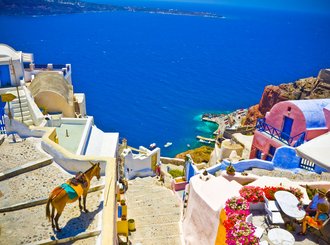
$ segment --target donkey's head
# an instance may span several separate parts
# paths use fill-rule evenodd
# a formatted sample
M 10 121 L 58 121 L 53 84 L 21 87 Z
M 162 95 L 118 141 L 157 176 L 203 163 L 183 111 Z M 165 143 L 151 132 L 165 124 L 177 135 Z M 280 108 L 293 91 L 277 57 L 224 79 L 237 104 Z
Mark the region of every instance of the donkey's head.
M 101 170 L 100 163 L 101 162 L 99 162 L 95 164 L 90 161 L 88 162 L 93 166 L 92 169 L 92 176 L 96 176 L 98 180 L 99 180 L 101 176 L 100 175 Z

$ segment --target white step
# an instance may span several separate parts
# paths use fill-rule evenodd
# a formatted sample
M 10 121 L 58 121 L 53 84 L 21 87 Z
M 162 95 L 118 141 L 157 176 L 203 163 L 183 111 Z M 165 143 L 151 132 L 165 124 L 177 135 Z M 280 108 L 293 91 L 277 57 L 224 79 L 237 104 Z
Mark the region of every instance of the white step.
M 12 107 L 10 108 L 20 108 L 20 104 L 18 103 L 13 104 L 13 102 L 10 106 Z M 21 107 L 28 107 L 28 105 L 27 101 L 23 101 L 25 102 L 21 102 Z
M 21 118 L 22 118 L 20 114 L 18 114 L 16 115 L 15 113 L 14 118 L 14 119 L 18 121 L 22 121 Z M 23 118 L 24 122 L 28 120 L 31 120 L 31 116 L 29 115 L 24 116 L 23 114 Z
M 23 110 L 26 108 L 22 108 L 22 112 L 23 116 L 30 116 L 30 114 L 29 110 Z M 21 113 L 21 112 L 19 108 L 15 109 L 14 110 L 14 116 L 19 115 L 20 117 Z
M 33 121 L 32 120 L 31 118 L 30 120 L 24 121 L 24 124 L 28 126 L 34 125 Z
M 20 97 L 21 101 L 22 99 L 26 99 L 26 96 L 24 92 L 20 92 Z M 11 94 L 13 94 L 17 97 L 13 100 L 16 101 L 14 100 L 18 100 L 19 97 L 18 96 L 16 92 Z
M 27 106 L 23 106 L 25 107 L 22 107 L 22 111 L 24 112 L 28 112 L 29 115 L 30 113 L 29 108 Z M 20 113 L 21 111 L 20 107 L 16 107 L 18 108 L 13 108 L 14 113 L 17 114 L 15 113 Z

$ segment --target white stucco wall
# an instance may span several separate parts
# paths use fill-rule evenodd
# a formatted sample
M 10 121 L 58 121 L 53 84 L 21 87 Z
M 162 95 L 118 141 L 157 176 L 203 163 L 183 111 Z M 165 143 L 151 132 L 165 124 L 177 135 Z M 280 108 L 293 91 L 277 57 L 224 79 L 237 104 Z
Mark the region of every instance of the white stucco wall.
M 152 169 L 151 167 L 152 163 L 152 158 L 156 153 L 157 155 L 157 164 L 160 160 L 160 148 L 156 148 L 152 151 L 147 150 L 149 149 L 139 147 L 141 151 L 142 150 L 146 151 L 146 154 L 133 154 L 131 149 L 129 148 L 125 149 L 122 154 L 122 158 L 123 156 L 125 160 L 125 174 L 127 179 L 131 179 L 135 177 L 139 177 L 152 176 L 155 174 Z

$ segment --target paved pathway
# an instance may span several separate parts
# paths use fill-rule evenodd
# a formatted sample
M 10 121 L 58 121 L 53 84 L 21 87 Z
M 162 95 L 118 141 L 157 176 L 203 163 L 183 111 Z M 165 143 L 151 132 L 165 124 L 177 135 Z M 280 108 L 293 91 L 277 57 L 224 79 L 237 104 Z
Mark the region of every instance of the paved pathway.
M 12 140 L 12 136 L 9 136 L 0 146 L 0 172 L 5 172 L 3 171 L 11 169 L 17 167 L 29 162 L 47 157 L 46 153 L 40 150 L 41 138 L 34 138 L 30 137 L 23 141 L 17 137 L 18 142 L 14 143 Z
M 128 219 L 133 218 L 135 221 L 136 231 L 131 233 L 130 240 L 134 245 L 139 243 L 144 245 L 151 244 L 160 245 L 164 244 L 179 245 L 181 244 L 179 223 L 181 212 L 181 206 L 180 201 L 176 195 L 174 195 L 172 191 L 158 184 L 158 180 L 154 178 L 149 177 L 145 178 L 137 178 L 129 182 L 129 187 L 126 196 L 128 207 Z
M 41 241 L 65 238 L 100 229 L 98 226 L 102 213 L 103 203 L 101 200 L 103 196 L 103 190 L 99 190 L 88 194 L 86 203 L 89 213 L 80 212 L 77 202 L 66 205 L 58 224 L 64 229 L 60 232 L 53 232 L 51 224 L 46 218 L 45 213 L 45 204 L 10 212 L 0 213 L 0 245 L 9 245 L 36 243 Z M 0 208 L 2 208 L 21 203 L 33 201 L 42 198 L 47 198 L 51 190 L 72 176 L 55 163 L 27 172 L 5 180 L 0 181 Z M 32 162 L 45 157 L 45 153 L 41 151 L 38 145 L 41 140 L 29 138 L 26 141 L 18 143 L 12 143 L 7 139 L 0 147 L 0 169 L 7 170 L 17 167 L 27 162 Z M 87 245 L 96 244 L 97 236 L 76 241 L 75 244 Z M 92 186 L 103 184 L 105 179 L 98 181 L 94 177 L 92 181 Z

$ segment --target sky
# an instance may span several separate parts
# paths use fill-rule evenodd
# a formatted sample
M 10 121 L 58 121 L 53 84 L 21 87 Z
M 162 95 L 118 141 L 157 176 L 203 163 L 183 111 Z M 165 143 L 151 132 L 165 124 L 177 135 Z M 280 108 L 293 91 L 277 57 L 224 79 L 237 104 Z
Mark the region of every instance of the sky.
M 276 9 L 296 10 L 315 11 L 319 11 L 326 12 L 330 13 L 330 0 L 85 0 L 90 2 L 107 3 L 122 5 L 126 5 L 131 2 L 133 3 L 136 2 L 173 2 L 202 3 L 222 5 L 228 5 L 244 7 L 254 7 Z

